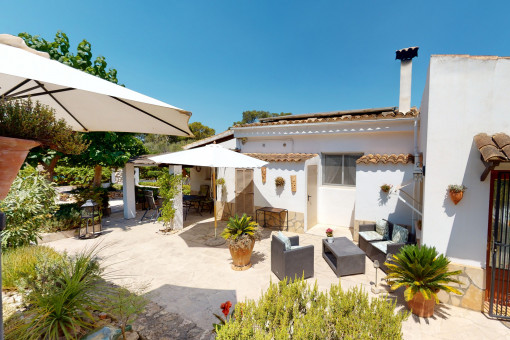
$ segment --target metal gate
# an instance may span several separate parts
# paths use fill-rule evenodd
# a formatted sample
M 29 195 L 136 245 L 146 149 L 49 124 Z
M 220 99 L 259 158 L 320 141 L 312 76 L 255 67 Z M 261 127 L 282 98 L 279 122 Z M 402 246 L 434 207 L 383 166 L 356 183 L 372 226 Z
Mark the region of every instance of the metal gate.
M 488 279 L 490 280 L 489 305 L 489 315 L 498 318 L 510 319 L 510 172 L 501 172 L 493 172 L 491 193 L 492 205 L 489 228 L 489 244 Z

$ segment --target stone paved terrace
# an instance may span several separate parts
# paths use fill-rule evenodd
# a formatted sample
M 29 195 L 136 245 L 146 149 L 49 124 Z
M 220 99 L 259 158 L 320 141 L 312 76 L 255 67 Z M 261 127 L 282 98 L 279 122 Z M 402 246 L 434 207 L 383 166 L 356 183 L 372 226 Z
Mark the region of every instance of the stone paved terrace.
M 230 254 L 226 245 L 213 248 L 204 245 L 205 241 L 214 235 L 214 219 L 191 214 L 187 218 L 184 230 L 171 234 L 164 235 L 158 232 L 163 225 L 146 221 L 140 222 L 141 213 L 134 220 L 124 220 L 121 212 L 114 212 L 111 217 L 104 220 L 104 234 L 97 239 L 85 240 L 71 238 L 54 241 L 47 244 L 58 250 L 72 253 L 99 243 L 102 249 L 100 255 L 106 265 L 110 280 L 120 284 L 144 283 L 149 285 L 150 297 L 169 312 L 178 313 L 183 317 L 192 321 L 204 329 L 209 329 L 215 320 L 212 313 L 220 313 L 219 305 L 227 300 L 235 303 L 246 298 L 256 299 L 271 281 L 276 282 L 277 278 L 270 270 L 270 236 L 273 231 L 264 229 L 262 241 L 256 243 L 252 259 L 252 268 L 242 272 L 232 270 Z M 425 319 L 412 316 L 402 325 L 405 339 L 510 339 L 510 329 L 502 322 L 490 319 L 481 313 L 447 305 L 436 306 L 435 317 Z M 300 234 L 300 243 L 304 245 L 313 244 L 315 248 L 315 275 L 309 282 L 316 281 L 320 289 L 327 289 L 332 284 L 338 283 L 338 279 L 322 257 L 321 250 L 321 241 L 327 226 L 317 226 L 306 234 Z M 367 257 L 366 266 L 366 274 L 341 277 L 341 283 L 343 288 L 361 285 L 372 296 L 370 283 L 375 279 L 375 270 L 371 261 Z M 350 230 L 337 228 L 334 236 L 345 236 L 352 239 Z M 400 308 L 404 308 L 402 292 L 389 294 L 391 298 L 397 299 Z M 218 235 L 223 228 L 226 222 L 219 222 Z M 383 273 L 379 272 L 379 278 L 383 278 Z

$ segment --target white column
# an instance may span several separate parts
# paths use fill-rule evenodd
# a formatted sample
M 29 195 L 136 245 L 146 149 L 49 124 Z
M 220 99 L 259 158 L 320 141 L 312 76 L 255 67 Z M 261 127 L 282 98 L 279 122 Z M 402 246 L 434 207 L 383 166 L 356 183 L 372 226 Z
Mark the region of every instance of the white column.
M 179 185 L 177 192 L 173 202 L 174 203 L 175 215 L 173 223 L 173 229 L 178 230 L 183 229 L 183 213 L 182 190 L 182 184 Z M 169 165 L 169 174 L 182 175 L 182 165 Z
M 124 219 L 132 219 L 136 217 L 135 187 L 134 172 L 134 164 L 127 163 L 123 169 L 123 193 L 124 215 Z
M 399 109 L 399 111 L 405 113 L 409 112 L 411 105 L 411 94 L 412 72 L 412 60 L 402 60 L 401 63 L 400 86 Z

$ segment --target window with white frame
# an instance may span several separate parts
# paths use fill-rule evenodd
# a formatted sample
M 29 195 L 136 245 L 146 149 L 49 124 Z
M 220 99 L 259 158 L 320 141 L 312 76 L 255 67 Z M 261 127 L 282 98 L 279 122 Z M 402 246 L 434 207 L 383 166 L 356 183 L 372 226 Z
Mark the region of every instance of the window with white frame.
M 362 154 L 323 154 L 323 167 L 322 185 L 335 185 L 356 186 L 356 160 L 362 156 Z

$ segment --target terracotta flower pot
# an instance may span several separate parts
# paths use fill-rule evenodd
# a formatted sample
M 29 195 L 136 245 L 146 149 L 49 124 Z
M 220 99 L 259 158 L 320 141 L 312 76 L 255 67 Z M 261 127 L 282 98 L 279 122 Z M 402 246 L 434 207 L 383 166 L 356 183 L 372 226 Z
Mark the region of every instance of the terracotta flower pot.
M 430 317 L 434 314 L 435 300 L 432 296 L 431 299 L 425 299 L 421 293 L 417 293 L 411 300 L 407 301 L 407 304 L 412 313 L 420 317 Z
M 30 149 L 41 144 L 35 141 L 29 140 L 5 137 L 0 137 L 0 200 L 3 200 L 7 195 L 13 182 L 17 175 Z
M 255 240 L 251 240 L 251 244 L 246 248 L 242 248 L 230 246 L 229 247 L 230 252 L 233 260 L 232 269 L 241 271 L 251 268 L 251 255 L 255 244 Z
M 463 197 L 463 192 L 461 191 L 459 192 L 449 191 L 449 194 L 451 199 L 456 206 L 462 199 Z

